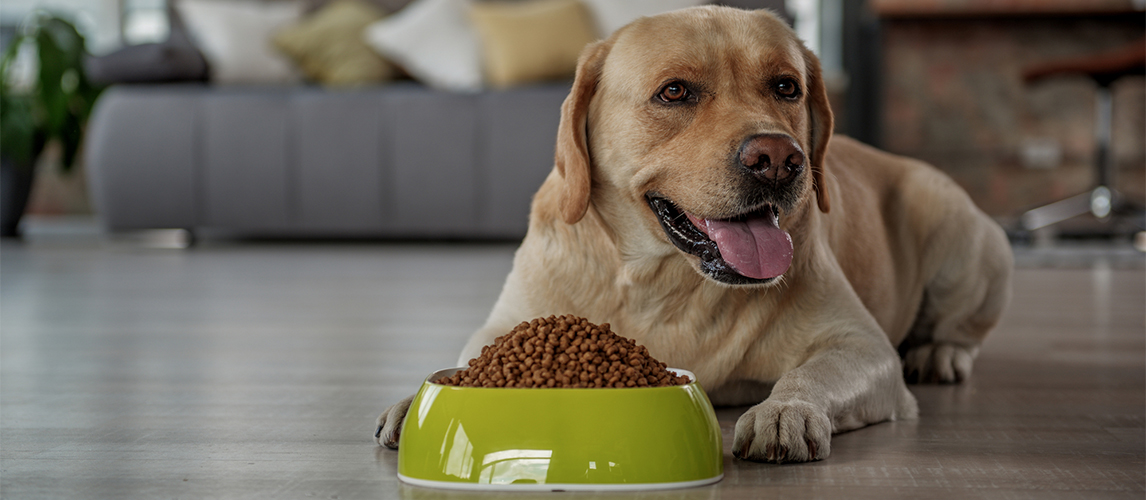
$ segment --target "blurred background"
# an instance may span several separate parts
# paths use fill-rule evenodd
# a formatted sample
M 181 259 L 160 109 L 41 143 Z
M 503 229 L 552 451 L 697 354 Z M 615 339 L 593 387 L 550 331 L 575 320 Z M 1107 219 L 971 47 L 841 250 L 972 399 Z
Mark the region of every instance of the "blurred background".
M 397 454 L 371 440 L 379 411 L 413 392 L 430 372 L 457 364 L 457 353 L 492 310 L 525 230 L 531 197 L 551 170 L 558 119 L 580 49 L 637 17 L 707 2 L 688 0 L 0 0 L 0 345 L 0 498 L 310 497 L 317 498 L 437 498 L 397 483 Z M 926 418 L 837 435 L 832 459 L 806 467 L 772 467 L 726 458 L 726 479 L 716 487 L 682 490 L 673 498 L 758 497 L 766 489 L 792 497 L 846 497 L 1013 498 L 1142 496 L 1146 363 L 1143 203 L 1146 186 L 1146 0 L 724 0 L 731 6 L 774 9 L 821 58 L 839 133 L 940 167 L 1010 233 L 1017 265 L 1011 307 L 977 360 L 975 378 L 961 385 L 912 386 Z M 740 407 L 720 410 L 726 451 Z
M 0 4 L 0 45 L 12 56 L 4 68 L 7 96 L 36 95 L 40 63 L 33 35 L 51 14 L 73 24 L 85 45 L 77 71 L 89 90 L 66 98 L 78 116 L 35 144 L 35 174 L 26 207 L 27 221 L 86 220 L 108 234 L 177 227 L 196 235 L 298 237 L 515 239 L 524 234 L 529 197 L 550 169 L 556 118 L 580 47 L 638 16 L 707 2 L 700 0 L 522 0 L 510 3 L 450 0 L 8 0 Z M 1146 85 L 1138 56 L 1146 44 L 1143 0 L 758 0 L 721 3 L 772 10 L 786 18 L 822 60 L 840 133 L 935 165 L 952 177 L 1020 243 L 1066 237 L 1132 240 L 1143 229 L 1142 203 L 1146 195 Z M 1100 210 L 1068 218 L 1093 206 L 1059 207 L 1058 222 L 1022 220 L 1027 210 L 1092 192 L 1099 184 L 1110 188 L 1111 217 Z M 1109 88 L 1110 113 L 1103 114 L 1099 88 Z M 19 202 L 19 189 L 5 187 L 5 199 Z M 449 152 L 438 147 L 445 132 L 451 133 Z M 20 209 L 5 208 L 9 222 Z

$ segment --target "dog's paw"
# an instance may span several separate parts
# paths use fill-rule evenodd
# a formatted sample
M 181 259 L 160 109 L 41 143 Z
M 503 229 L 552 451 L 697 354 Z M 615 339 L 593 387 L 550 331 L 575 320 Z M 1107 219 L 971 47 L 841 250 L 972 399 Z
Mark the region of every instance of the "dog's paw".
M 977 348 L 969 348 L 949 343 L 931 343 L 915 347 L 908 351 L 903 359 L 905 380 L 909 383 L 959 383 L 970 377 Z
M 824 459 L 830 454 L 831 422 L 825 412 L 809 403 L 800 401 L 788 402 L 764 401 L 745 412 L 739 419 L 735 427 L 733 453 L 736 457 L 747 460 L 778 463 L 791 462 L 804 462 Z
M 413 396 L 410 396 L 391 406 L 384 411 L 377 419 L 377 429 L 374 436 L 377 444 L 393 449 L 397 449 L 401 431 L 402 424 L 405 416 L 413 400 Z

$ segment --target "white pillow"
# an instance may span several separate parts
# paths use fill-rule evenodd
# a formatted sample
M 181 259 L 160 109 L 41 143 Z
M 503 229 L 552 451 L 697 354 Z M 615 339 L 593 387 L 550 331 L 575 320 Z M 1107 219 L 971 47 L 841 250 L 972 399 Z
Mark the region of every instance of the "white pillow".
M 706 0 L 583 0 L 593 14 L 599 34 L 603 38 L 607 38 L 616 30 L 643 16 L 649 16 L 702 4 Z
M 367 27 L 364 34 L 365 41 L 384 57 L 399 65 L 415 78 L 433 88 L 459 92 L 475 92 L 481 90 L 483 81 L 481 67 L 480 41 L 469 20 L 470 0 L 417 0 L 402 10 Z
M 296 23 L 302 16 L 304 5 L 301 1 L 280 1 L 272 2 L 229 0 L 178 0 L 176 6 L 198 48 L 202 51 L 210 66 L 212 82 L 225 84 L 244 83 L 292 83 L 300 80 L 300 76 L 291 61 L 276 50 L 270 40 L 275 30 Z

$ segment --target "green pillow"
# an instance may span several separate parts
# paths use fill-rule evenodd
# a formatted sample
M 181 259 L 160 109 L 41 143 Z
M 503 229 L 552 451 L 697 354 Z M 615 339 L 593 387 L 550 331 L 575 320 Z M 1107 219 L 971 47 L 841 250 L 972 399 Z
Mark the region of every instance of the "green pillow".
M 397 71 L 394 66 L 382 58 L 363 41 L 363 31 L 369 25 L 386 16 L 380 9 L 362 0 L 337 0 L 326 5 L 309 17 L 294 25 L 276 32 L 272 40 L 280 50 L 292 58 L 307 77 L 324 85 L 339 86 L 352 86 L 383 82 L 395 78 Z

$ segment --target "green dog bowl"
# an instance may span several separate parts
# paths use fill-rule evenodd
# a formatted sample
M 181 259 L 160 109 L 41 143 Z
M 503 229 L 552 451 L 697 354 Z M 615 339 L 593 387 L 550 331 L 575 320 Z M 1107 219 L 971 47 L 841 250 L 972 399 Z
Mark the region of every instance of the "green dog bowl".
M 398 477 L 408 484 L 438 488 L 477 490 L 642 490 L 691 487 L 714 483 L 723 478 L 722 443 L 720 429 L 711 404 L 691 372 L 673 369 L 678 374 L 687 374 L 695 382 L 680 386 L 635 388 L 475 388 L 440 385 L 432 382 L 462 369 L 454 368 L 435 372 L 425 381 L 408 410 L 399 440 Z

